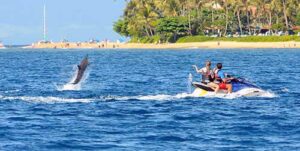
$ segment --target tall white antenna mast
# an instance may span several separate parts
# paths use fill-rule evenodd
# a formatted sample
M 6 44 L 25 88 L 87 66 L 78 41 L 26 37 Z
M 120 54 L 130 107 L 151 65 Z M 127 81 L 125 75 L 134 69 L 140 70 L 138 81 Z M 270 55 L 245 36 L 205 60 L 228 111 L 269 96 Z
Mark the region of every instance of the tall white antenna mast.
M 47 31 L 46 24 L 46 5 L 44 2 L 44 34 L 43 32 L 44 36 L 43 34 L 44 37 L 44 41 L 46 41 L 46 33 L 47 35 L 46 31 L 47 33 L 46 29 Z

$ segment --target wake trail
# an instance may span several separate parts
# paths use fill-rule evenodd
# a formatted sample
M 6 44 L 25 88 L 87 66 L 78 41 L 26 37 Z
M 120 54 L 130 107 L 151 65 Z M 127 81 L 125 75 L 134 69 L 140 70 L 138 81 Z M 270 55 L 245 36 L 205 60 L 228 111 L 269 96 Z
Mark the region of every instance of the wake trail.
M 86 103 L 106 101 L 129 101 L 133 100 L 146 101 L 174 101 L 182 99 L 195 98 L 204 98 L 208 99 L 212 98 L 231 99 L 236 99 L 241 97 L 245 97 L 242 94 L 252 90 L 245 90 L 240 92 L 227 95 L 225 94 L 218 94 L 212 93 L 204 97 L 188 93 L 180 93 L 173 95 L 164 94 L 150 95 L 125 96 L 100 96 L 89 98 L 68 98 L 49 96 L 6 96 L 0 95 L 0 100 L 7 100 L 12 101 L 19 100 L 29 102 L 51 103 Z M 259 95 L 260 96 L 256 96 L 253 98 L 273 98 L 278 97 L 277 95 L 272 92 L 268 91 L 264 91 L 264 92 Z
M 85 99 L 66 98 L 65 98 L 49 96 L 4 96 L 0 95 L 0 99 L 3 100 L 11 100 L 11 101 L 15 100 L 19 100 L 29 102 L 33 102 L 50 103 L 82 103 L 88 103 L 93 101 L 94 99 L 89 98 Z
M 245 89 L 238 92 L 230 94 L 223 94 L 219 93 L 215 94 L 216 93 L 210 93 L 206 96 L 200 96 L 195 94 L 187 93 L 179 93 L 174 95 L 162 94 L 152 95 L 148 95 L 128 96 L 108 96 L 102 99 L 106 100 L 104 101 L 116 100 L 121 101 L 134 100 L 149 101 L 147 100 L 162 101 L 169 101 L 182 99 L 195 98 L 211 98 L 230 99 L 237 99 L 243 97 L 247 98 L 248 97 L 243 95 L 248 93 L 254 91 L 250 89 Z M 263 92 L 256 96 L 252 96 L 251 98 L 273 98 L 278 97 L 276 94 L 270 91 L 261 91 Z

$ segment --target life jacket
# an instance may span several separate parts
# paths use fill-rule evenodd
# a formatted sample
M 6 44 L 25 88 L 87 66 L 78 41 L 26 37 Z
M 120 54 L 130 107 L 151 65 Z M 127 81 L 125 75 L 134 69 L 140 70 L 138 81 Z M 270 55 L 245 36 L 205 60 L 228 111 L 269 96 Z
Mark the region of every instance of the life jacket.
M 221 83 L 222 81 L 222 80 L 218 75 L 218 71 L 219 73 L 220 69 L 215 69 L 214 72 L 214 81 Z

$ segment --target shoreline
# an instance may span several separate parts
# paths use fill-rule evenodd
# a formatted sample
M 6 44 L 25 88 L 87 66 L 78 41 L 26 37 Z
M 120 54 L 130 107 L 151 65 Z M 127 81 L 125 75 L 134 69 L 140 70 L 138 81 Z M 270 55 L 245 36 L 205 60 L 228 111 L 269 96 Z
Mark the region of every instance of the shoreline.
M 129 43 L 124 45 L 123 47 L 126 48 L 131 48 L 150 49 L 192 49 L 203 48 L 218 49 L 222 49 L 241 48 L 290 48 L 300 48 L 300 42 L 296 42 L 292 41 L 288 42 L 238 42 L 218 41 L 214 41 L 212 42 L 200 42 L 184 43 L 180 43 L 160 44 L 143 44 Z
M 30 46 L 23 47 L 23 48 L 32 49 L 184 49 L 211 48 L 219 49 L 241 48 L 296 48 L 300 48 L 300 42 L 291 41 L 285 42 L 239 42 L 229 41 L 231 42 L 225 41 L 211 41 L 207 42 L 202 42 L 180 43 L 175 43 L 153 44 L 131 43 L 124 43 L 110 42 L 102 43 L 104 42 L 94 43 L 77 43 L 71 42 L 65 43 L 61 42 L 57 43 L 35 43 Z

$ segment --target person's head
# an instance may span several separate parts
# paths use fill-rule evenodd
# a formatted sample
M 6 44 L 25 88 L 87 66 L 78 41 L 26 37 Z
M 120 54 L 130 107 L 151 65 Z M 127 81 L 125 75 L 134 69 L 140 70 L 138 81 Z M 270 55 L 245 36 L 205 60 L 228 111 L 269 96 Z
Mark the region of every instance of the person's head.
M 206 66 L 211 66 L 211 60 L 210 62 L 209 60 L 205 62 Z
M 222 63 L 217 63 L 216 67 L 217 65 L 217 69 L 222 69 Z

